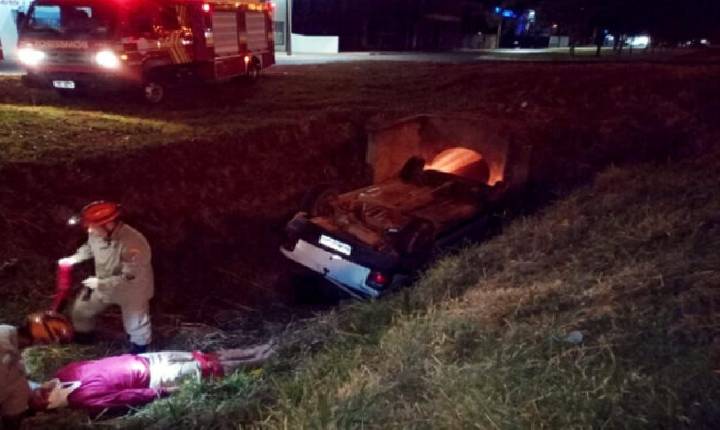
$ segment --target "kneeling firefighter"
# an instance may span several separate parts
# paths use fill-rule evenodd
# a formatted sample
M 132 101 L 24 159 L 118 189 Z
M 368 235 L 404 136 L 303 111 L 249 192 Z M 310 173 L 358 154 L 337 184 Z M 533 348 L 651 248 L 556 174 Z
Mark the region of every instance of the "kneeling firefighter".
M 120 220 L 120 205 L 110 202 L 98 201 L 89 204 L 82 209 L 80 220 L 88 233 L 88 240 L 72 256 L 63 258 L 58 262 L 63 266 L 73 265 L 92 258 L 95 266 L 95 276 L 85 279 L 82 283 L 86 287 L 75 300 L 71 313 L 71 317 L 78 342 L 90 342 L 94 339 L 95 318 L 109 306 L 115 304 L 120 306 L 122 314 L 123 324 L 130 341 L 130 353 L 144 353 L 151 341 L 151 324 L 149 310 L 149 303 L 154 294 L 153 275 L 151 263 L 151 251 L 147 240 L 141 233 Z

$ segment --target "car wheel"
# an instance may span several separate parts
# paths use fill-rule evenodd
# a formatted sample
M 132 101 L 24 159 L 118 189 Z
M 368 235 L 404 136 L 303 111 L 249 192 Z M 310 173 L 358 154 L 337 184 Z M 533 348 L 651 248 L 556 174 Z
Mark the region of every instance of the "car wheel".
M 435 235 L 435 230 L 434 225 L 430 222 L 425 220 L 415 219 L 408 224 L 402 231 L 398 245 L 399 251 L 409 256 L 422 257 L 430 254 L 434 245 Z
M 401 179 L 405 182 L 415 182 L 419 180 L 422 176 L 424 170 L 425 164 L 425 160 L 420 157 L 414 156 L 407 160 L 401 169 L 399 175 Z
M 164 100 L 166 95 L 166 91 L 165 86 L 156 81 L 147 81 L 143 86 L 143 90 L 144 98 L 148 103 L 155 104 L 159 104 Z
M 301 210 L 307 213 L 310 217 L 325 216 L 331 216 L 334 212 L 334 204 L 338 197 L 339 193 L 336 188 L 328 185 L 319 185 L 309 190 L 305 195 L 301 204 Z

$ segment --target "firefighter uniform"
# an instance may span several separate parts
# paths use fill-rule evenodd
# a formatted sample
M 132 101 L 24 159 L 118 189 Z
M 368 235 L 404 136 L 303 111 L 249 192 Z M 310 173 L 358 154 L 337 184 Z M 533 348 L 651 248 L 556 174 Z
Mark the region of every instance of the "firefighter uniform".
M 28 403 L 31 393 L 20 356 L 17 338 L 17 328 L 7 325 L 0 325 L 0 416 L 4 418 L 17 416 L 26 411 L 28 407 Z
M 94 329 L 96 316 L 113 303 L 121 307 L 124 327 L 132 343 L 139 346 L 148 345 L 151 341 L 151 325 L 149 311 L 149 302 L 154 293 L 153 276 L 150 247 L 144 236 L 133 228 L 121 222 L 107 239 L 89 233 L 87 243 L 80 247 L 72 258 L 78 262 L 94 258 L 95 271 L 98 282 L 97 287 L 88 293 L 81 293 L 75 302 L 72 311 L 72 320 L 77 333 L 91 333 Z

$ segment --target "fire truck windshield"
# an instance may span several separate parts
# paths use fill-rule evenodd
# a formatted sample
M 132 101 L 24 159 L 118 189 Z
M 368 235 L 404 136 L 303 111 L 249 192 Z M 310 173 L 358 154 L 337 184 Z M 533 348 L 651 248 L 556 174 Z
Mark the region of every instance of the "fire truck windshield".
M 56 4 L 49 2 L 36 3 L 29 11 L 24 27 L 24 32 L 40 33 L 56 35 L 63 38 L 70 37 L 96 37 L 101 38 L 109 36 L 114 30 L 116 18 L 109 8 L 97 2 L 89 1 L 85 2 L 70 4 L 63 2 Z

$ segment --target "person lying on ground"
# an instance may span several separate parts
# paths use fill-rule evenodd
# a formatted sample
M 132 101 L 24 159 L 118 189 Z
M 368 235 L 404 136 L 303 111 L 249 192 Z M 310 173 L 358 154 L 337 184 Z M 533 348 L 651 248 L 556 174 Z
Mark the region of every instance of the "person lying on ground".
M 240 368 L 259 365 L 270 357 L 275 350 L 271 343 L 243 349 L 225 349 L 213 353 L 172 351 L 114 356 L 95 360 L 73 362 L 59 369 L 55 374 L 55 378 L 43 384 L 34 390 L 30 401 L 30 408 L 37 412 L 67 407 L 86 411 L 95 416 L 104 412 L 113 413 L 124 412 L 130 408 L 142 406 L 164 397 L 177 390 L 183 381 L 205 378 L 221 378 Z

